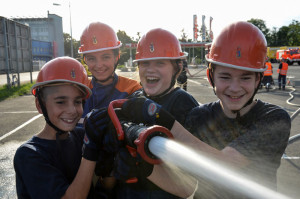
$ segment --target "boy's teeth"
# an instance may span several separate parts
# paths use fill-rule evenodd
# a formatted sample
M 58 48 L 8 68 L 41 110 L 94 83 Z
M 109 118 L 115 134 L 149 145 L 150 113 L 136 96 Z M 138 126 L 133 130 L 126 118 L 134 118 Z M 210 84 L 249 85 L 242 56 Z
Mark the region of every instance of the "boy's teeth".
M 72 122 L 74 120 L 68 119 L 62 119 L 67 122 Z
M 159 78 L 149 77 L 146 79 L 151 80 L 155 80 Z

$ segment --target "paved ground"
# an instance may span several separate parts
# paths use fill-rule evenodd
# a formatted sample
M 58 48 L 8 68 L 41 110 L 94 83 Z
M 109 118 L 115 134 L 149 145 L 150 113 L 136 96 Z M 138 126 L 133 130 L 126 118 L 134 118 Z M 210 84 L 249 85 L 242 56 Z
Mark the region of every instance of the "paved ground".
M 19 74 L 19 76 L 20 82 L 24 83 L 29 82 L 31 82 L 31 80 L 35 80 L 37 78 L 38 72 L 39 71 L 35 71 L 31 73 L 33 75 L 30 75 L 30 72 L 22 73 Z M 7 79 L 7 74 L 0 74 L 0 85 L 2 85 L 7 84 L 8 80 Z M 12 74 L 15 75 L 16 75 L 17 78 L 18 76 L 18 74 Z M 12 75 L 10 75 L 10 79 L 12 79 Z
M 0 177 L 0 198 L 16 198 L 15 192 L 14 173 L 12 162 L 13 156 L 17 147 L 22 143 L 33 135 L 41 130 L 44 124 L 44 120 L 36 111 L 34 103 L 34 98 L 31 96 L 25 96 L 11 99 L 0 102 Z M 300 182 L 300 160 L 298 159 L 300 150 L 300 142 L 296 142 L 289 144 L 286 150 L 286 155 L 296 158 L 291 160 L 283 159 L 280 167 L 278 171 L 278 187 L 279 191 L 293 198 L 299 198 L 300 192 L 299 186 Z M 281 106 L 287 110 L 291 116 L 299 107 L 294 105 L 300 105 L 300 95 L 299 93 L 300 87 L 294 87 L 289 86 L 286 91 L 280 91 L 275 88 L 268 92 L 263 89 L 258 92 L 257 97 L 265 101 Z M 197 74 L 188 80 L 188 92 L 192 94 L 200 103 L 204 103 L 216 100 L 216 98 L 206 79 L 204 67 L 198 66 L 190 67 L 191 74 Z M 300 116 L 297 116 L 292 123 L 291 137 L 299 134 L 300 124 Z M 300 80 L 300 67 L 295 65 L 295 66 L 290 67 L 289 74 L 293 74 L 294 78 Z M 130 77 L 134 79 L 138 77 L 138 73 L 128 72 L 122 72 L 118 71 L 119 74 Z M 294 98 L 292 100 L 288 100 L 292 94 Z M 0 76 L 0 83 L 3 76 Z M 277 78 L 274 76 L 275 83 Z

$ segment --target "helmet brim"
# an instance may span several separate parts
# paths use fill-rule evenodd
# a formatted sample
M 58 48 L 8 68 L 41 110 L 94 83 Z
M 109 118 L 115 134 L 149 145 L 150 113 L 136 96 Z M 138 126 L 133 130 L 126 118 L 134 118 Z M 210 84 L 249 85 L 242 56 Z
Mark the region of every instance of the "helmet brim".
M 41 82 L 34 84 L 31 88 L 31 92 L 34 96 L 36 94 L 36 90 L 37 88 L 41 88 L 47 86 L 51 86 L 51 84 L 56 84 L 57 86 L 57 83 L 70 84 L 74 84 L 79 86 L 84 89 L 81 90 L 84 91 L 85 96 L 84 98 L 86 99 L 93 94 L 90 88 L 83 84 L 75 81 L 73 81 L 62 79 L 54 79 L 56 80 L 44 81 L 46 82 Z
M 263 72 L 267 70 L 267 65 L 265 68 L 261 68 L 257 69 L 258 68 L 253 68 L 242 66 L 234 65 L 221 62 L 215 61 L 212 59 L 208 58 L 208 54 L 204 56 L 206 57 L 205 58 L 207 62 L 222 66 L 236 69 L 248 71 L 255 72 Z
M 85 54 L 97 52 L 108 50 L 111 50 L 119 48 L 123 45 L 122 44 L 121 42 L 118 46 L 103 48 L 97 49 L 85 51 L 78 51 L 79 54 Z
M 133 60 L 134 64 L 136 62 L 144 61 L 159 60 L 172 60 L 181 59 L 186 57 L 186 55 L 182 55 L 184 56 L 174 57 L 156 57 L 148 58 L 144 58 Z

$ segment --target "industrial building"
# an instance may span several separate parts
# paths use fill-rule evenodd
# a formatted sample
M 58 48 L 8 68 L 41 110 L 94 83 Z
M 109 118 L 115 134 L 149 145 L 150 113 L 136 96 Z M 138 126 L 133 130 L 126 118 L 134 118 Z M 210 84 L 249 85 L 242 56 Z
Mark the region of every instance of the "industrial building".
M 13 18 L 13 20 L 27 25 L 31 28 L 31 39 L 34 41 L 44 41 L 40 43 L 33 42 L 32 48 L 33 52 L 33 60 L 40 60 L 49 61 L 49 59 L 57 57 L 64 56 L 64 41 L 63 34 L 62 17 L 55 14 L 50 14 L 48 10 L 47 18 L 30 18 L 32 17 L 24 18 Z M 52 50 L 47 48 L 49 48 L 49 44 L 44 43 L 46 42 L 50 42 L 52 46 Z M 51 54 L 52 52 L 52 57 L 50 58 Z

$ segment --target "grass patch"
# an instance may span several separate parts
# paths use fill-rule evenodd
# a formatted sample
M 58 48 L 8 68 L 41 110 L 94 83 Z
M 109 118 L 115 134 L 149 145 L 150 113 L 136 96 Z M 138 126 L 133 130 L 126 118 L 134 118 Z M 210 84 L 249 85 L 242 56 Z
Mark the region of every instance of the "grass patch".
M 19 88 L 18 86 L 9 88 L 7 87 L 9 86 L 5 85 L 0 87 L 0 101 L 2 101 L 6 99 L 15 97 L 22 96 L 27 94 L 31 94 L 30 89 L 31 91 L 31 88 L 34 83 L 25 83 L 27 84 L 22 84 Z
M 118 64 L 117 69 L 123 70 L 121 69 L 125 68 L 125 65 L 119 65 Z

